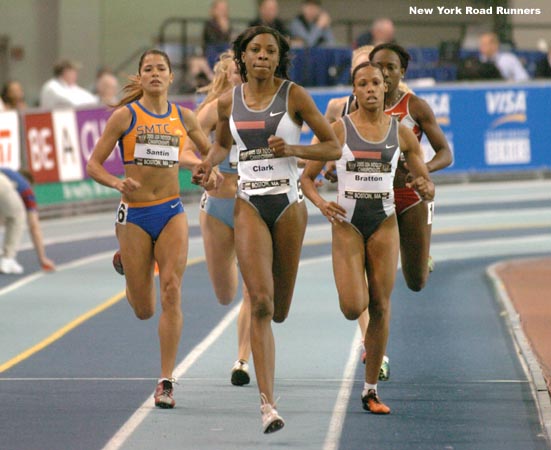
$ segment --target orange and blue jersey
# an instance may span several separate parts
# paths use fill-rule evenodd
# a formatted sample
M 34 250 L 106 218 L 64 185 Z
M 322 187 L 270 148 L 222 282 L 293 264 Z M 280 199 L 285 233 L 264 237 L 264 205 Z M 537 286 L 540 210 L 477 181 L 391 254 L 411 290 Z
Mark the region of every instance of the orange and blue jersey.
M 29 211 L 35 211 L 37 208 L 37 204 L 34 192 L 30 184 L 24 176 L 17 172 L 8 168 L 2 167 L 0 171 L 10 179 L 14 184 L 17 191 L 22 199 L 26 209 Z
M 168 102 L 168 111 L 162 115 L 155 114 L 147 110 L 138 100 L 126 105 L 132 115 L 132 120 L 130 126 L 123 134 L 119 140 L 121 155 L 124 164 L 132 164 L 163 168 L 168 168 L 178 165 L 179 157 L 188 134 L 180 108 L 175 104 Z

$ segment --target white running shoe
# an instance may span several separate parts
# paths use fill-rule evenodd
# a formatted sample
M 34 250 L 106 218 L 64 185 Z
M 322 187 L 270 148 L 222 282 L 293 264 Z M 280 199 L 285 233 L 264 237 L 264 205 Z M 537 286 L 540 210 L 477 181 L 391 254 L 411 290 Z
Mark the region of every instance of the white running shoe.
M 232 368 L 231 375 L 231 383 L 236 386 L 241 386 L 249 384 L 250 380 L 249 370 L 249 366 L 247 362 L 243 360 L 237 360 L 234 364 Z
M 261 397 L 261 408 L 260 406 L 262 417 L 263 433 L 267 434 L 275 432 L 283 428 L 285 424 L 284 420 L 282 418 L 278 413 L 274 405 L 269 404 L 266 397 L 262 392 Z
M 0 261 L 0 272 L 6 274 L 22 274 L 24 271 L 23 267 L 13 258 L 1 258 Z

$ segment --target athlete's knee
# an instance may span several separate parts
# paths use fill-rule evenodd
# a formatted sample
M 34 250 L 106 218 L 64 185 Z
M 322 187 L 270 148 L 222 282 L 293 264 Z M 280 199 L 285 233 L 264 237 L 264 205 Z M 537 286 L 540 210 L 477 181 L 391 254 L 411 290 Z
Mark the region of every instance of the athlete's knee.
M 236 292 L 226 288 L 222 289 L 216 289 L 215 287 L 215 294 L 219 303 L 223 305 L 229 305 L 234 299 L 236 295 Z
M 285 321 L 288 316 L 288 311 L 275 311 L 272 320 L 276 323 L 281 323 Z
M 155 312 L 154 301 L 146 297 L 142 297 L 137 295 L 132 295 L 127 288 L 126 293 L 128 301 L 133 310 L 136 317 L 140 320 L 145 320 L 149 319 L 153 316 Z
M 180 303 L 181 291 L 181 286 L 179 281 L 174 277 L 168 277 L 170 278 L 161 281 L 160 289 L 161 297 L 161 301 L 163 309 L 179 307 Z
M 261 295 L 251 295 L 251 316 L 258 319 L 273 318 L 274 314 L 274 308 L 273 299 L 269 295 L 263 294 L 265 295 L 259 294 Z
M 363 312 L 364 310 L 358 305 L 353 304 L 349 304 L 342 302 L 340 302 L 340 307 L 342 312 L 346 319 L 351 320 L 357 320 Z
M 138 305 L 133 305 L 133 309 L 136 317 L 140 320 L 147 320 L 154 316 L 155 311 L 153 307 L 142 305 L 136 304 Z
M 369 310 L 370 322 L 377 322 L 385 320 L 389 318 L 390 314 L 390 298 L 386 301 L 375 301 L 373 298 L 369 306 Z
M 424 288 L 426 284 L 427 278 L 428 277 L 423 274 L 418 274 L 420 275 L 411 276 L 407 276 L 405 277 L 406 283 L 409 289 L 415 292 L 419 292 L 420 291 Z

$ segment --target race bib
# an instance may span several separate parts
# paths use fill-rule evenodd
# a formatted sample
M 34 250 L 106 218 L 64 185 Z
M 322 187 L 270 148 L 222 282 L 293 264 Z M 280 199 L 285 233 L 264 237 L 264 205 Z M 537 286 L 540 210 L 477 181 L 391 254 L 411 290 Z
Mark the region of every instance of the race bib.
M 134 152 L 134 160 L 137 165 L 170 168 L 177 164 L 179 160 L 179 152 L 180 136 L 150 133 L 136 135 L 136 142 Z
M 121 225 L 125 225 L 127 221 L 128 209 L 128 204 L 125 203 L 121 201 L 117 210 L 116 217 L 116 223 L 120 224 Z

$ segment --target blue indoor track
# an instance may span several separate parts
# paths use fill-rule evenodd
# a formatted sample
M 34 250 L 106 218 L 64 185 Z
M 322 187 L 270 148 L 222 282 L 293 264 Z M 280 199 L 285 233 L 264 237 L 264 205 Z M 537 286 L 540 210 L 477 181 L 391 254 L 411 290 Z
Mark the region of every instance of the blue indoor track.
M 25 276 L 0 275 L 0 450 L 145 450 L 160 449 L 259 450 L 263 449 L 324 450 L 541 450 L 550 448 L 539 413 L 533 389 L 485 271 L 490 264 L 507 259 L 551 254 L 551 184 L 548 180 L 438 186 L 431 253 L 436 265 L 426 288 L 418 294 L 407 290 L 400 270 L 392 298 L 392 318 L 388 350 L 391 366 L 391 381 L 379 383 L 380 396 L 392 409 L 390 416 L 376 416 L 362 410 L 360 396 L 364 378 L 358 324 L 346 320 L 339 309 L 331 264 L 330 225 L 312 205 L 292 307 L 287 321 L 273 325 L 277 351 L 275 396 L 287 426 L 273 435 L 262 435 L 258 393 L 253 370 L 251 385 L 237 388 L 230 384 L 230 369 L 236 357 L 236 321 L 239 299 L 227 308 L 217 303 L 207 275 L 199 227 L 197 204 L 186 204 L 190 226 L 190 251 L 183 291 L 184 327 L 176 371 L 175 410 L 154 409 L 152 396 L 159 370 L 157 316 L 143 323 L 135 318 L 124 296 L 124 279 L 112 269 L 111 257 L 118 244 L 114 236 L 114 212 L 43 221 L 48 254 L 59 266 L 52 274 L 40 272 L 32 247 L 26 240 L 18 258 L 26 269 Z

